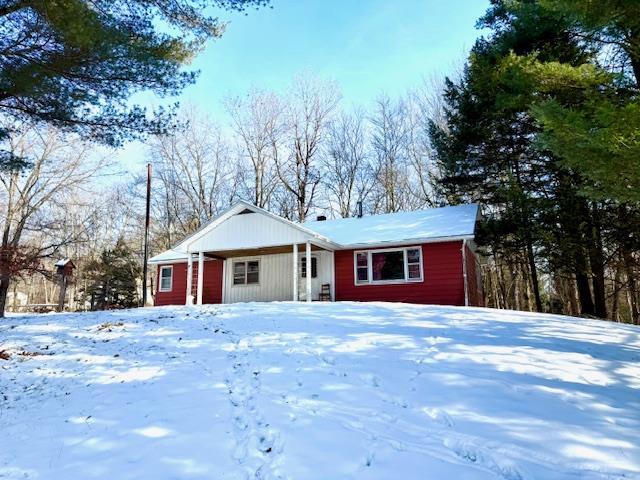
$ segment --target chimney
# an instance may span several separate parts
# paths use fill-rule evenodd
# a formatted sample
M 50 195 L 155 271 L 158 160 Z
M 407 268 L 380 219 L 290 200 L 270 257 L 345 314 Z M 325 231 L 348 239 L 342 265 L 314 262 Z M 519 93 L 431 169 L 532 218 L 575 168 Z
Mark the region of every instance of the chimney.
M 326 220 L 326 216 L 324 215 L 318 215 L 317 217 L 317 221 L 324 221 Z
M 363 214 L 362 201 L 358 201 L 356 205 L 357 207 L 357 216 L 358 218 L 362 218 Z

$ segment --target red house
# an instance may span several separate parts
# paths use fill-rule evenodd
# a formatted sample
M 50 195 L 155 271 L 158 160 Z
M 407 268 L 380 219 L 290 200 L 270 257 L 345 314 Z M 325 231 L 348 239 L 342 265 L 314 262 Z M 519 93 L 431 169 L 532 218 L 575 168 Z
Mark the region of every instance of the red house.
M 397 213 L 331 220 L 319 219 L 301 224 L 292 222 L 246 202 L 241 201 L 171 249 L 151 258 L 149 263 L 157 266 L 155 305 L 195 304 L 293 300 L 382 301 L 453 305 L 482 305 L 481 279 L 473 241 L 479 206 L 473 204 Z

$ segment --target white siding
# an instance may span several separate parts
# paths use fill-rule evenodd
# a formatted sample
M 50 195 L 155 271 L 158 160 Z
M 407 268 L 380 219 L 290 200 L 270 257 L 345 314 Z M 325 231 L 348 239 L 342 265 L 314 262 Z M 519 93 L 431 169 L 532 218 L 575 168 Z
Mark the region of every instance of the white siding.
M 292 282 L 292 269 L 293 253 L 288 253 L 260 256 L 230 258 L 225 261 L 223 295 L 223 303 L 230 303 L 256 301 L 289 301 L 293 299 Z M 232 265 L 234 261 L 246 261 L 248 260 L 258 260 L 260 264 L 260 283 L 256 285 L 233 285 L 233 269 Z M 318 299 L 322 284 L 331 283 L 332 273 L 331 252 L 325 251 L 315 251 L 311 254 L 318 258 L 317 264 L 318 274 L 317 278 L 312 278 L 312 300 Z M 300 277 L 298 283 L 300 300 L 306 300 L 305 283 L 306 279 Z
M 303 232 L 285 223 L 260 213 L 247 213 L 234 215 L 198 239 L 189 244 L 188 249 L 193 252 L 204 251 L 218 251 L 244 249 L 286 245 L 297 243 L 303 243 L 312 238 Z
M 332 278 L 331 252 L 325 251 L 313 251 L 311 257 L 317 257 L 317 277 L 311 279 L 312 300 L 318 300 L 322 284 L 331 284 Z M 299 268 L 299 278 L 298 282 L 299 300 L 306 300 L 306 278 L 301 277 L 301 265 Z M 304 258 L 304 252 L 299 256 Z

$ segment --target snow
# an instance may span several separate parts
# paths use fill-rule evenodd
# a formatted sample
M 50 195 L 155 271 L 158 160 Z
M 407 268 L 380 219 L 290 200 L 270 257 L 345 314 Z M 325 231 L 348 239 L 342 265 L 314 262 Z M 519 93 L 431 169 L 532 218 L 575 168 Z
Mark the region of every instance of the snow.
M 188 256 L 186 252 L 182 252 L 174 249 L 170 249 L 150 258 L 148 261 L 149 264 L 157 264 L 170 263 L 174 261 L 181 261 L 186 260 Z
M 449 239 L 459 239 L 464 238 L 473 239 L 478 211 L 478 204 L 467 204 L 465 205 L 451 206 L 415 211 L 366 216 L 359 218 L 349 218 L 320 221 L 309 221 L 302 224 L 291 224 L 301 227 L 342 248 L 377 246 L 388 244 L 394 245 L 411 242 L 445 241 Z M 186 260 L 187 256 L 185 243 L 208 229 L 215 228 L 230 213 L 242 207 L 249 207 L 256 211 L 277 218 L 281 218 L 269 212 L 241 201 L 226 212 L 213 220 L 199 231 L 182 240 L 178 245 L 149 259 L 149 264 L 160 264 Z
M 442 240 L 448 238 L 473 237 L 478 211 L 478 204 L 465 204 L 467 205 L 452 206 L 415 211 L 366 216 L 359 218 L 350 218 L 330 220 L 305 222 L 303 226 L 319 234 L 344 247 L 351 246 L 361 246 L 414 241 Z
M 0 349 L 11 356 L 0 360 L 0 478 L 5 479 L 347 479 L 640 479 L 640 328 L 574 318 L 487 309 L 376 303 L 284 303 L 167 307 L 80 314 L 57 314 L 9 317 L 0 324 Z

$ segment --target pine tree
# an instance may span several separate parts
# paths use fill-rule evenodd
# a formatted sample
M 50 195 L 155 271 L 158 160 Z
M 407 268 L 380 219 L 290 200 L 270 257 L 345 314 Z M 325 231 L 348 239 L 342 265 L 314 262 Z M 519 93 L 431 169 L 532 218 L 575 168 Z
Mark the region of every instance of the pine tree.
M 440 163 L 443 193 L 452 201 L 468 198 L 483 203 L 487 214 L 480 239 L 495 254 L 508 261 L 510 271 L 528 275 L 537 310 L 542 308 L 538 270 L 550 276 L 562 275 L 575 278 L 582 314 L 606 317 L 604 226 L 610 212 L 611 202 L 589 196 L 586 192 L 598 186 L 581 168 L 568 161 L 547 139 L 548 132 L 536 109 L 537 101 L 558 92 L 560 101 L 580 101 L 560 88 L 547 83 L 548 92 L 543 92 L 538 79 L 521 66 L 520 59 L 526 59 L 525 65 L 556 64 L 578 69 L 595 59 L 596 50 L 576 37 L 571 20 L 543 7 L 540 1 L 507 1 L 496 0 L 478 25 L 491 29 L 492 35 L 477 41 L 473 48 L 464 75 L 459 83 L 448 82 L 445 97 L 447 108 L 447 130 L 432 125 L 431 136 Z M 526 259 L 525 266 L 519 265 L 521 257 Z
M 182 70 L 209 38 L 221 36 L 225 24 L 205 13 L 211 7 L 237 10 L 266 4 L 268 0 L 160 0 L 151 2 L 140 0 L 72 0 L 58 1 L 34 0 L 0 0 L 0 114 L 8 119 L 50 124 L 79 133 L 84 137 L 98 140 L 110 145 L 118 145 L 126 140 L 144 133 L 164 131 L 171 124 L 171 115 L 161 110 L 149 117 L 144 108 L 127 103 L 133 93 L 151 91 L 162 97 L 175 94 L 194 81 L 196 73 Z M 12 157 L 8 151 L 0 152 L 0 167 L 26 161 Z M 12 129 L 0 125 L 0 141 L 6 140 Z
M 139 303 L 139 282 L 141 278 L 141 269 L 139 259 L 135 257 L 133 252 L 126 244 L 123 239 L 119 239 L 113 249 L 106 249 L 102 251 L 100 257 L 87 265 L 87 275 L 89 279 L 89 285 L 83 293 L 85 300 L 90 302 L 92 310 L 98 310 L 136 307 Z

